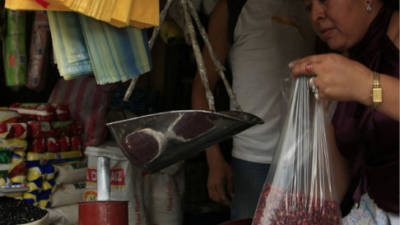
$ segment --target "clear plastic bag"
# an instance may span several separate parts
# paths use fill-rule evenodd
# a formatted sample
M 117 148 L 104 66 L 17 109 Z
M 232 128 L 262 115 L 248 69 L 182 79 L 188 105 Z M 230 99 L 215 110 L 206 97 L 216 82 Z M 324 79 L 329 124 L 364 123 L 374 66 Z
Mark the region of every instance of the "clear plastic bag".
M 324 100 L 315 100 L 310 93 L 308 83 L 306 77 L 299 77 L 293 84 L 291 91 L 291 95 L 289 109 L 281 139 L 262 192 L 260 196 L 257 208 L 253 220 L 253 225 L 268 225 L 277 224 L 294 225 L 313 224 L 336 225 L 340 225 L 340 211 L 336 192 L 334 184 L 334 177 L 332 163 L 326 135 L 326 120 L 329 119 L 329 113 L 325 113 Z

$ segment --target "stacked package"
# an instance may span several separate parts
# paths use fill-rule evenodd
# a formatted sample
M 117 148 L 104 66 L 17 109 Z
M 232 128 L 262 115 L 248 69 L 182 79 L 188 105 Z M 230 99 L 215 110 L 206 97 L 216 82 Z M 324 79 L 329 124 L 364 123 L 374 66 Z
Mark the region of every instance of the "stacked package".
M 51 198 L 56 190 L 56 166 L 61 165 L 71 164 L 82 160 L 82 138 L 81 140 L 82 127 L 75 121 L 70 120 L 68 107 L 63 105 L 52 105 L 45 103 L 14 103 L 9 108 L 19 113 L 27 128 L 28 149 L 25 162 L 27 169 L 27 174 L 26 178 L 29 191 L 24 194 L 24 199 L 28 202 L 43 208 L 47 208 L 51 206 Z
M 50 220 L 51 224 L 55 225 L 78 224 L 78 203 L 83 201 L 84 197 L 85 187 L 86 187 L 85 183 L 87 170 L 87 163 L 88 162 L 84 161 L 79 162 L 67 165 L 56 165 L 57 175 L 55 180 L 56 182 L 56 187 L 54 192 L 51 197 L 51 206 L 48 210 L 51 219 Z
M 131 164 L 115 142 L 108 142 L 98 146 L 88 146 L 85 150 L 85 154 L 88 158 L 88 165 L 86 181 L 86 190 L 84 194 L 84 201 L 93 201 L 97 200 L 97 164 L 99 157 L 104 157 L 110 160 L 109 169 L 110 167 L 110 201 L 124 201 L 128 200 L 128 215 L 129 225 L 145 225 L 150 224 L 154 225 L 158 224 L 169 225 L 179 225 L 183 224 L 183 218 L 182 203 L 184 192 L 184 176 L 183 163 L 181 162 L 172 165 L 156 173 L 149 174 Z
M 26 171 L 25 158 L 27 146 L 27 142 L 26 138 L 27 134 L 27 124 L 20 121 L 20 117 L 18 113 L 14 111 L 4 110 L 0 110 L 0 187 L 8 187 L 10 188 L 23 186 L 26 182 Z M 21 198 L 21 196 L 15 196 L 13 197 Z
M 51 42 L 50 38 L 50 34 L 49 25 L 47 14 L 45 11 L 36 11 L 34 17 L 32 28 L 31 41 L 29 52 L 29 57 L 27 71 L 27 81 L 26 86 L 32 90 L 41 91 L 45 87 L 46 73 L 46 68 L 49 51 L 50 47 L 49 43 Z
M 5 69 L 6 85 L 12 87 L 18 87 L 26 84 L 26 79 L 27 62 L 26 43 L 26 13 L 22 11 L 7 10 L 7 29 L 5 38 L 4 43 L 4 63 Z

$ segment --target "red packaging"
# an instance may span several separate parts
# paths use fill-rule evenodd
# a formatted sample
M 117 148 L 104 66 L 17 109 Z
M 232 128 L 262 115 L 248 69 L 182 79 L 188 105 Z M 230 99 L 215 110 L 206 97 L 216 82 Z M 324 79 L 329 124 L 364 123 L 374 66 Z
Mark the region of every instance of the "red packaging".
M 29 136 L 33 138 L 46 137 L 54 136 L 55 134 L 55 132 L 50 123 L 51 122 L 45 121 L 28 121 L 28 128 Z
M 70 125 L 69 130 L 70 137 L 71 136 L 80 136 L 82 134 L 83 130 L 82 124 L 79 123 L 75 121 Z
M 71 150 L 74 151 L 80 151 L 82 148 L 83 142 L 80 136 L 75 136 L 71 137 Z
M 51 124 L 52 129 L 53 127 L 54 132 L 54 136 L 71 136 L 71 127 L 74 122 L 70 120 L 65 120 L 63 121 L 52 121 Z
M 0 123 L 0 135 L 3 139 L 3 135 L 5 137 L 7 136 L 9 132 L 8 128 L 7 123 Z
M 16 176 L 25 175 L 27 171 L 27 167 L 26 167 L 25 163 L 19 163 L 9 170 L 7 177 L 11 179 L 12 178 Z
M 62 152 L 69 151 L 71 147 L 70 138 L 66 136 L 62 136 L 64 137 L 60 137 L 58 140 L 59 145 L 61 153 Z
M 46 11 L 36 11 L 35 14 L 32 30 L 32 35 L 31 40 L 29 61 L 27 75 L 27 82 L 26 86 L 31 89 L 39 91 L 43 89 L 45 85 L 45 78 L 46 73 L 44 72 L 46 61 L 46 56 L 48 53 L 48 45 L 50 38 L 50 34 L 48 21 Z
M 58 139 L 57 139 L 53 137 L 49 137 L 47 138 L 46 139 L 46 144 L 48 152 L 60 152 L 60 145 Z
M 70 118 L 70 114 L 69 109 L 67 105 L 55 104 L 51 106 L 53 106 L 54 107 L 56 111 L 56 115 L 58 120 L 68 120 Z
M 54 120 L 56 116 L 56 112 L 54 108 L 50 105 L 46 103 L 13 103 L 9 108 L 10 110 L 14 110 L 16 111 L 24 117 L 35 120 L 48 121 Z
M 22 139 L 26 138 L 27 134 L 27 124 L 25 123 L 0 123 L 0 138 L 8 139 L 11 138 L 18 138 Z
M 13 123 L 8 125 L 12 126 L 11 127 L 11 138 L 26 138 L 28 133 L 27 124 L 25 123 Z
M 35 138 L 34 140 L 33 138 L 31 150 L 33 152 L 41 153 L 46 152 L 46 147 L 47 147 L 46 143 L 46 139 L 44 138 Z
M 85 140 L 85 146 L 94 146 L 103 142 L 107 135 L 106 116 L 110 99 L 110 95 L 109 93 L 113 85 L 97 85 L 93 76 L 86 76 L 82 77 L 69 80 L 65 80 L 61 78 L 55 85 L 49 98 L 49 103 L 69 105 L 71 119 L 81 122 L 84 130 L 83 135 L 83 140 Z

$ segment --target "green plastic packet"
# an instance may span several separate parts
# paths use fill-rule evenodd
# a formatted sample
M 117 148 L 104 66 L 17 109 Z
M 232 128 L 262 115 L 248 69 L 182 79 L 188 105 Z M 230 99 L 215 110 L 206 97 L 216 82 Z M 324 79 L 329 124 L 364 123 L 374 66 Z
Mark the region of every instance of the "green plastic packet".
M 26 84 L 27 62 L 26 39 L 26 13 L 22 11 L 7 10 L 7 25 L 6 32 L 3 49 L 4 53 L 6 84 L 8 86 L 22 86 Z
M 7 164 L 11 162 L 11 158 L 12 154 L 11 151 L 0 151 L 0 164 Z

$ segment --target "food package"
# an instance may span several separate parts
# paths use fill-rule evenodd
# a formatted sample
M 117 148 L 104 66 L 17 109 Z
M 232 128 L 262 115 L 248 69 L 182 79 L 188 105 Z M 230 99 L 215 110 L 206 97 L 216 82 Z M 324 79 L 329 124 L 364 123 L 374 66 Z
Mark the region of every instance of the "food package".
M 26 43 L 26 13 L 23 11 L 19 11 L 7 10 L 7 30 L 4 45 L 5 74 L 6 78 L 6 85 L 12 87 L 19 87 L 25 85 L 26 81 L 27 64 Z
M 46 138 L 40 137 L 39 138 L 35 138 L 31 140 L 31 145 L 30 152 L 41 153 L 43 153 L 47 151 Z
M 12 110 L 8 110 L 8 108 L 6 109 L 1 109 L 0 112 L 0 123 L 17 122 L 19 120 L 20 116 L 17 111 Z
M 69 109 L 67 105 L 55 104 L 53 104 L 51 105 L 55 108 L 56 112 L 57 119 L 62 121 L 70 119 L 70 114 Z
M 70 184 L 61 184 L 57 185 L 54 193 L 52 194 L 51 199 L 51 206 L 54 207 L 66 206 L 67 205 L 76 204 L 83 201 L 85 190 L 85 186 L 86 188 L 85 182 L 78 182 L 80 183 Z
M 339 205 L 334 178 L 332 157 L 330 153 L 326 132 L 325 121 L 324 101 L 319 99 L 314 99 L 310 93 L 307 77 L 299 77 L 294 83 L 291 94 L 290 107 L 281 136 L 280 142 L 263 188 L 253 220 L 252 225 L 266 225 L 283 224 L 288 225 L 311 224 L 337 225 L 341 224 L 341 218 Z
M 1 139 L 0 137 L 0 150 L 18 151 L 25 151 L 27 148 L 28 144 L 27 140 L 23 139 L 14 138 L 10 139 Z
M 17 111 L 20 115 L 28 118 L 34 120 L 46 121 L 50 121 L 55 120 L 56 116 L 56 113 L 54 108 L 50 105 L 46 103 L 14 103 L 10 105 L 9 109 Z
M 31 39 L 29 63 L 28 64 L 27 81 L 26 85 L 29 89 L 40 91 L 44 88 L 45 84 L 45 80 L 46 76 L 45 69 L 46 62 L 49 49 L 50 36 L 49 25 L 47 15 L 45 11 L 36 11 L 34 18 Z
M 11 163 L 11 165 L 8 171 L 8 177 L 14 185 L 15 184 L 22 184 L 26 183 L 26 176 L 27 168 L 25 164 L 26 163 L 20 162 L 18 163 Z
M 82 134 L 83 129 L 81 124 L 75 121 L 69 120 L 64 120 L 62 121 L 52 121 L 51 124 L 52 129 L 53 127 L 54 132 L 54 136 L 78 136 Z
M 63 79 L 59 79 L 54 87 L 49 99 L 49 103 L 54 104 L 59 104 L 68 105 L 70 112 L 71 119 L 77 121 L 82 126 L 84 146 L 92 146 L 101 144 L 104 140 L 107 134 L 106 119 L 106 115 L 110 98 L 109 92 L 111 87 L 104 85 L 97 85 L 93 77 L 83 77 L 67 81 Z M 74 127 L 73 130 L 80 129 L 78 124 L 78 127 Z
M 81 161 L 83 162 L 80 162 L 68 165 L 62 165 L 56 166 L 57 174 L 56 178 L 55 180 L 57 184 L 71 184 L 80 182 L 86 180 L 87 166 L 87 162 L 85 161 Z
M 0 123 L 0 138 L 4 139 L 17 138 L 21 139 L 25 139 L 27 135 L 27 124 L 25 123 Z

